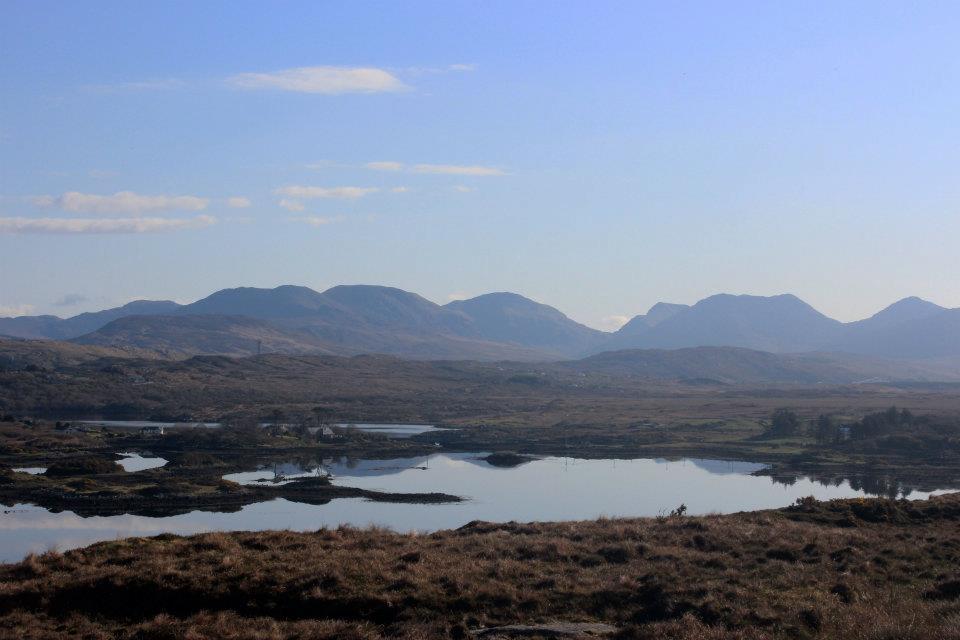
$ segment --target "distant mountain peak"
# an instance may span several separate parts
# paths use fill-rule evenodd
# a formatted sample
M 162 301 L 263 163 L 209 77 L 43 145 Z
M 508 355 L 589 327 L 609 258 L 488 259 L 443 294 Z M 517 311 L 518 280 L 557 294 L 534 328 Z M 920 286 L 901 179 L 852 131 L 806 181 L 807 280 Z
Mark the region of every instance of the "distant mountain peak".
M 673 303 L 658 302 L 649 309 L 645 316 L 648 326 L 654 326 L 659 323 L 670 318 L 683 311 L 690 308 L 689 305 Z
M 450 302 L 443 308 L 460 313 L 469 318 L 480 334 L 489 339 L 504 342 L 528 345 L 567 355 L 581 355 L 598 346 L 605 337 L 604 333 L 576 322 L 555 308 L 511 292 L 495 292 L 464 300 Z
M 829 318 L 793 294 L 764 296 L 723 293 L 704 298 L 692 306 L 659 302 L 612 334 L 581 325 L 554 308 L 509 291 L 494 292 L 441 306 L 419 295 L 393 287 L 361 284 L 335 286 L 321 293 L 305 286 L 283 285 L 273 288 L 241 287 L 221 290 L 186 306 L 170 301 L 136 300 L 116 308 L 84 313 L 63 320 L 50 315 L 0 319 L 0 335 L 28 338 L 66 340 L 93 333 L 113 321 L 132 316 L 167 316 L 169 322 L 140 320 L 119 322 L 96 339 L 107 340 L 113 329 L 127 327 L 130 342 L 138 328 L 151 332 L 156 343 L 171 345 L 178 340 L 200 352 L 213 352 L 212 344 L 246 351 L 254 333 L 279 348 L 293 351 L 326 350 L 344 354 L 387 353 L 409 357 L 436 357 L 543 360 L 574 357 L 616 349 L 671 349 L 693 347 L 738 347 L 777 353 L 836 352 L 903 358 L 927 358 L 960 356 L 960 309 L 949 310 L 915 296 L 905 297 L 865 320 L 845 324 Z M 214 321 L 169 320 L 191 316 L 220 316 Z M 260 324 L 242 325 L 237 317 L 257 320 Z
M 945 308 L 917 296 L 909 296 L 897 301 L 870 317 L 876 317 L 895 313 L 899 315 L 909 314 L 912 317 L 920 317 L 945 310 Z

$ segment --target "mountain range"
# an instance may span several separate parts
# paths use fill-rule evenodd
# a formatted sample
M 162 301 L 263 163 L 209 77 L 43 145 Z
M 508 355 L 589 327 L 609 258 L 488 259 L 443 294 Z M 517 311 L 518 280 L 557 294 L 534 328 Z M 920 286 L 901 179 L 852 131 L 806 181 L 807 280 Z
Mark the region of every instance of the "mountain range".
M 826 352 L 905 360 L 960 358 L 960 309 L 948 309 L 914 297 L 894 303 L 868 319 L 845 323 L 829 318 L 795 296 L 714 295 L 691 305 L 657 303 L 645 314 L 634 317 L 616 332 L 603 332 L 575 322 L 556 309 L 510 292 L 492 293 L 440 306 L 418 295 L 395 288 L 366 285 L 337 286 L 320 293 L 306 287 L 287 285 L 271 289 L 239 288 L 221 290 L 192 304 L 182 305 L 169 301 L 135 301 L 124 306 L 62 319 L 54 316 L 27 316 L 0 319 L 0 335 L 30 339 L 68 340 L 77 344 L 153 350 L 171 354 L 210 354 L 249 355 L 259 352 L 343 355 L 380 353 L 412 358 L 541 361 L 580 358 L 607 351 L 728 347 L 779 354 Z

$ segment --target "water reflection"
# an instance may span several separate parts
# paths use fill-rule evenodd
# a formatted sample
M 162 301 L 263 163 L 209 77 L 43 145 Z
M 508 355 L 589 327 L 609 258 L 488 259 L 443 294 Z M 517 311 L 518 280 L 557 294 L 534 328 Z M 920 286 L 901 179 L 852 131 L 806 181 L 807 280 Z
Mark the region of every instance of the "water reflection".
M 121 459 L 117 461 L 123 468 L 127 472 L 134 472 L 163 467 L 169 462 L 166 459 L 152 456 L 144 456 L 138 453 L 132 452 L 123 452 L 117 454 Z
M 15 561 L 28 552 L 55 548 L 64 549 L 132 535 L 153 535 L 165 532 L 184 534 L 213 530 L 316 529 L 324 526 L 381 524 L 400 531 L 454 528 L 473 520 L 506 521 L 545 521 L 595 518 L 601 516 L 654 516 L 686 503 L 689 514 L 721 513 L 781 507 L 809 495 L 824 499 L 890 494 L 894 487 L 912 498 L 926 498 L 931 492 L 892 483 L 880 476 L 849 481 L 837 478 L 795 478 L 789 482 L 764 475 L 763 464 L 699 459 L 667 460 L 593 460 L 553 457 L 539 458 L 515 467 L 496 467 L 483 460 L 483 453 L 462 453 L 387 460 L 344 458 L 309 458 L 287 461 L 275 467 L 267 464 L 228 478 L 248 482 L 281 477 L 283 482 L 300 474 L 329 474 L 335 484 L 393 492 L 443 492 L 468 497 L 467 502 L 437 505 L 380 503 L 356 499 L 339 499 L 323 505 L 305 505 L 280 499 L 249 505 L 233 513 L 194 512 L 170 517 L 120 516 L 82 518 L 70 512 L 54 514 L 37 507 L 20 505 L 0 512 L 0 560 Z
M 924 498 L 937 489 L 936 485 L 925 485 L 906 482 L 889 474 L 877 473 L 861 473 L 848 477 L 835 474 L 811 474 L 801 477 L 823 487 L 834 488 L 846 485 L 851 489 L 869 496 L 884 497 L 892 499 L 907 498 Z M 773 482 L 792 487 L 800 478 L 794 475 L 785 476 L 770 476 Z

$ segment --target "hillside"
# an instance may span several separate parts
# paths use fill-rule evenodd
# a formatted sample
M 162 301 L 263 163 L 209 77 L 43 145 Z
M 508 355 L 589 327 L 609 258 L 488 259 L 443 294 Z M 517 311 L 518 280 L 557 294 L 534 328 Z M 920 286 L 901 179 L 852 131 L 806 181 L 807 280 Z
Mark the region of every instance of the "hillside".
M 76 340 L 83 344 L 131 345 L 163 351 L 248 355 L 255 352 L 257 338 L 262 340 L 264 349 L 279 353 L 329 353 L 346 354 L 379 353 L 418 358 L 545 360 L 580 351 L 584 343 L 559 344 L 557 349 L 541 348 L 540 331 L 523 328 L 536 320 L 519 317 L 512 327 L 532 340 L 502 341 L 496 327 L 479 323 L 463 311 L 440 306 L 415 294 L 391 287 L 352 285 L 334 287 L 322 293 L 303 287 L 283 286 L 272 289 L 244 288 L 222 290 L 194 303 L 177 308 L 174 317 L 182 319 L 151 322 L 143 319 L 101 328 Z M 569 323 L 585 333 L 601 334 L 564 319 Z M 237 318 L 250 319 L 241 329 Z M 199 316 L 207 317 L 203 322 L 186 320 Z M 235 319 L 224 325 L 226 317 Z
M 241 316 L 193 315 L 189 316 L 132 316 L 115 320 L 96 331 L 74 339 L 74 344 L 130 348 L 154 351 L 165 355 L 214 354 L 234 356 L 256 355 L 260 349 L 263 353 L 300 354 L 320 354 L 333 352 L 328 346 L 308 334 L 279 329 L 265 322 Z
M 783 295 L 770 297 L 750 296 L 737 296 L 722 294 L 709 297 L 686 309 L 674 309 L 672 314 L 651 326 L 628 324 L 629 330 L 617 332 L 604 348 L 678 348 L 700 346 L 732 346 L 771 352 L 797 352 L 817 350 L 840 334 L 843 324 L 825 316 L 793 295 Z
M 704 346 L 730 346 L 777 353 L 836 352 L 886 358 L 913 359 L 953 358 L 960 354 L 960 314 L 916 297 L 907 298 L 893 304 L 869 318 L 849 323 L 841 323 L 825 316 L 794 296 L 784 295 L 770 297 L 717 295 L 705 299 L 690 307 L 660 303 L 645 315 L 636 316 L 602 344 L 605 350 L 632 349 L 671 349 Z
M 448 303 L 445 308 L 459 312 L 471 320 L 476 331 L 486 339 L 499 342 L 516 344 L 539 348 L 561 355 L 574 356 L 595 350 L 606 339 L 606 334 L 573 321 L 555 308 L 535 302 L 517 294 L 503 292 L 483 295 L 470 299 Z
M 52 316 L 0 317 L 0 335 L 32 339 L 79 340 L 103 345 L 130 346 L 179 353 L 209 353 L 217 347 L 232 355 L 251 354 L 252 324 L 242 331 L 236 324 L 214 328 L 210 322 L 180 322 L 151 337 L 163 324 L 140 321 L 140 330 L 104 330 L 109 323 L 129 317 L 165 316 L 186 318 L 199 316 L 242 317 L 260 325 L 258 331 L 281 353 L 391 354 L 403 357 L 426 358 L 541 361 L 566 359 L 622 349 L 678 349 L 708 346 L 733 347 L 779 354 L 832 352 L 910 360 L 960 357 L 960 313 L 914 297 L 904 299 L 866 319 L 845 324 L 826 316 L 795 296 L 714 295 L 691 306 L 661 302 L 627 322 L 618 332 L 607 333 L 577 323 L 558 310 L 511 292 L 498 292 L 441 305 L 399 288 L 368 285 L 342 285 L 320 292 L 301 286 L 285 285 L 270 289 L 245 287 L 221 290 L 186 306 L 167 301 L 136 301 L 120 307 L 63 319 Z M 204 332 L 190 337 L 191 330 Z
M 896 317 L 878 315 L 848 328 L 842 340 L 832 345 L 835 350 L 894 358 L 939 358 L 960 356 L 960 309 L 926 308 L 920 313 L 912 313 L 903 318 L 899 313 Z
M 333 331 L 317 325 L 304 325 L 296 323 L 276 323 L 243 316 L 208 315 L 185 315 L 181 316 L 133 316 L 116 320 L 93 332 L 71 340 L 74 344 L 93 345 L 150 350 L 167 357 L 198 355 L 251 356 L 259 352 L 292 355 L 358 355 L 372 352 L 418 359 L 541 360 L 545 358 L 544 353 L 520 347 L 451 336 L 425 336 L 399 332 L 379 333 L 363 326 Z
M 13 318 L 0 318 L 0 335 L 21 338 L 66 340 L 94 331 L 116 319 L 134 315 L 145 315 L 168 314 L 176 311 L 181 305 L 171 301 L 159 301 L 137 300 L 116 308 L 95 312 L 84 313 L 65 319 L 54 316 L 24 316 Z
M 62 341 L 40 340 L 0 339 L 0 370 L 21 370 L 34 367 L 47 370 L 65 368 L 94 363 L 108 364 L 116 361 L 145 360 L 157 360 L 164 359 L 163 355 L 151 350 L 144 350 L 133 348 L 109 347 L 76 344 Z
M 933 363 L 911 363 L 846 355 L 820 353 L 785 355 L 732 347 L 695 347 L 672 350 L 626 350 L 606 352 L 577 361 L 562 363 L 566 367 L 578 371 L 645 378 L 687 381 L 710 381 L 728 384 L 814 384 L 818 383 L 845 384 L 867 381 L 960 381 L 960 361 Z
M 877 499 L 813 501 L 777 510 L 717 516 L 688 516 L 553 523 L 473 522 L 456 530 L 414 536 L 382 529 L 324 529 L 306 534 L 287 531 L 207 533 L 186 537 L 170 535 L 105 542 L 63 554 L 51 552 L 0 568 L 5 589 L 0 628 L 17 632 L 8 637 L 125 637 L 154 638 L 310 638 L 323 639 L 520 637 L 704 639 L 819 638 L 893 639 L 955 638 L 958 583 L 947 556 L 954 553 L 960 500 L 952 494 L 914 502 Z

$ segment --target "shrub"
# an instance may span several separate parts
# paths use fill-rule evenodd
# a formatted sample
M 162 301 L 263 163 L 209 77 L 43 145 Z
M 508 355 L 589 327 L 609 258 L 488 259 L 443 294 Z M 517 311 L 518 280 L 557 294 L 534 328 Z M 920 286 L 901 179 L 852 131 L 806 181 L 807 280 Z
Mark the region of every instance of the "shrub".
M 101 458 L 91 457 L 54 462 L 48 468 L 44 475 L 55 477 L 104 474 L 123 472 L 123 468 L 119 464 L 114 461 Z

